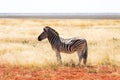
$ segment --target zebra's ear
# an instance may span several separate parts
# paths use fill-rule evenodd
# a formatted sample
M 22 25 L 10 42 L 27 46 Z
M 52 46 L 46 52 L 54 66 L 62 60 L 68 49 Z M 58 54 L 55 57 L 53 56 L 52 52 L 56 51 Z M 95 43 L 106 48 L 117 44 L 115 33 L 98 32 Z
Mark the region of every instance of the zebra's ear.
M 48 31 L 49 27 L 45 27 L 44 30 L 45 32 Z
M 46 31 L 45 27 L 43 30 L 46 32 Z

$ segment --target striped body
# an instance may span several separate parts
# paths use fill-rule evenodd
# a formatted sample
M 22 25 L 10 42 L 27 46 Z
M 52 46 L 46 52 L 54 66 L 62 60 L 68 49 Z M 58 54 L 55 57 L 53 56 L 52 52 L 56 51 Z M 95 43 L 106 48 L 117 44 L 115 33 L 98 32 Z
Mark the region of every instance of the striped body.
M 82 47 L 86 45 L 86 43 L 85 45 L 86 41 L 85 39 L 73 38 L 69 39 L 65 39 L 61 38 L 60 52 L 68 53 L 72 53 L 79 50 L 83 50 L 84 47 Z
M 87 41 L 85 39 L 81 39 L 76 37 L 68 39 L 66 39 L 59 37 L 59 34 L 53 29 L 49 27 L 45 27 L 43 32 L 39 35 L 38 40 L 40 41 L 46 38 L 48 38 L 49 43 L 50 43 L 52 48 L 56 53 L 56 55 L 58 62 L 62 63 L 60 52 L 64 52 L 65 53 L 70 54 L 74 52 L 77 52 L 78 53 L 79 61 L 79 65 L 82 59 L 83 59 L 84 64 L 86 64 L 87 60 L 87 53 L 88 55 L 87 51 L 88 53 Z

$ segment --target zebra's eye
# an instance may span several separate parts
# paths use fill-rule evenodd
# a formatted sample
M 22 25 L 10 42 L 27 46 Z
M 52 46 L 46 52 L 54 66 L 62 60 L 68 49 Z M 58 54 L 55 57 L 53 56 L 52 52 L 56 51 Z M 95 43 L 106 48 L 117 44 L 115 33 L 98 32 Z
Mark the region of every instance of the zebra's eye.
M 46 29 L 44 28 L 45 33 L 46 31 Z

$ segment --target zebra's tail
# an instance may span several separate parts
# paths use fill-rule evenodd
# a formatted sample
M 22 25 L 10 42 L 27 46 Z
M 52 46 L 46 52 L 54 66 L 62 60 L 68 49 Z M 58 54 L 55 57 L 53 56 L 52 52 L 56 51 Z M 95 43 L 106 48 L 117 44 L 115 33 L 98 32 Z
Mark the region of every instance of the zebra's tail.
M 88 54 L 88 50 L 87 41 L 86 43 L 85 50 L 83 54 L 84 54 L 83 58 L 83 62 L 86 66 Z

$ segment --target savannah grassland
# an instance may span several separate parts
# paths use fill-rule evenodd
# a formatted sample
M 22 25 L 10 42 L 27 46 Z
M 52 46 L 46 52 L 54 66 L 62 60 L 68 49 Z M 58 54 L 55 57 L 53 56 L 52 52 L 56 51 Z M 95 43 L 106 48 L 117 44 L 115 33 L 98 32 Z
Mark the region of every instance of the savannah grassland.
M 24 71 L 23 66 L 25 69 L 25 71 L 33 71 L 30 73 L 34 72 L 33 68 L 38 71 L 43 70 L 42 74 L 46 73 L 44 70 L 49 69 L 54 71 L 57 71 L 54 73 L 54 72 L 50 74 L 44 75 L 42 76 L 43 80 L 47 79 L 58 80 L 58 78 L 50 78 L 58 71 L 55 70 L 63 69 L 68 70 L 68 73 L 75 70 L 79 71 L 79 69 L 77 65 L 78 61 L 78 57 L 76 53 L 68 55 L 68 54 L 61 53 L 63 63 L 62 67 L 57 64 L 55 53 L 51 48 L 50 44 L 49 43 L 46 39 L 40 42 L 36 39 L 43 30 L 44 26 L 50 26 L 56 30 L 59 34 L 61 37 L 66 38 L 77 37 L 84 38 L 87 40 L 89 49 L 88 50 L 88 59 L 87 66 L 89 67 L 82 67 L 84 72 L 84 68 L 90 75 L 91 77 L 91 73 L 97 74 L 100 70 L 99 69 L 104 69 L 103 66 L 106 66 L 110 68 L 108 71 L 114 69 L 113 71 L 114 73 L 110 72 L 116 77 L 114 79 L 106 77 L 105 79 L 112 79 L 112 80 L 116 79 L 120 80 L 120 20 L 90 20 L 70 19 L 20 19 L 2 19 L 1 17 L 0 22 L 0 61 L 1 69 L 5 68 L 4 73 L 0 72 L 0 79 L 7 80 L 19 80 L 20 75 L 18 69 L 18 73 L 17 78 L 9 78 L 7 77 L 11 77 L 10 73 L 9 75 L 9 71 L 13 71 L 14 74 L 14 71 L 9 69 L 14 69 L 19 68 Z M 39 78 L 31 78 L 31 80 L 42 80 L 39 77 L 41 73 L 39 73 L 37 77 Z M 67 80 L 72 80 L 72 77 L 68 78 L 67 79 L 64 75 L 60 80 L 64 79 Z M 92 78 L 83 78 L 81 80 L 93 80 L 96 78 L 90 79 Z M 26 72 L 27 76 L 28 77 L 23 80 L 29 80 L 30 75 Z M 102 80 L 104 79 L 99 77 L 98 80 Z M 76 78 L 73 80 L 80 80 L 80 78 L 77 79 Z M 102 66 L 102 68 L 101 67 L 99 68 L 98 66 Z M 13 74 L 12 77 L 16 77 L 15 75 L 13 76 Z M 48 71 L 48 73 L 50 73 L 49 70 Z M 63 72 L 67 72 L 65 71 L 63 70 Z M 20 80 L 24 79 L 20 78 Z M 8 72 L 7 74 L 6 71 L 8 71 Z M 10 67 L 12 68 L 8 69 Z M 94 67 L 94 69 L 91 68 Z M 116 70 L 117 67 L 118 70 Z M 104 70 L 103 72 L 105 74 Z M 82 72 L 78 72 L 81 73 L 83 73 Z M 80 73 L 79 76 L 80 77 Z

